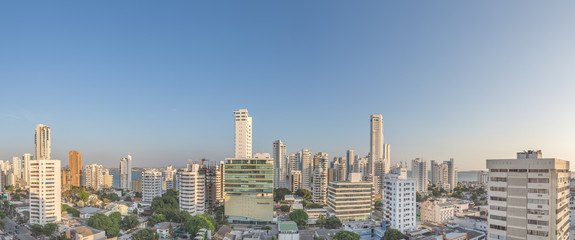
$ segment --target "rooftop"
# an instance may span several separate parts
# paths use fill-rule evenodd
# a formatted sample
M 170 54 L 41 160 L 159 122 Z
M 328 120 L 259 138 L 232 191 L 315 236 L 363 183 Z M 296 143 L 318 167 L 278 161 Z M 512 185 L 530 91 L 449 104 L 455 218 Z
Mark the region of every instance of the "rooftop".
M 80 234 L 84 237 L 91 236 L 98 233 L 102 232 L 102 230 L 98 230 L 90 227 L 78 227 L 80 228 L 76 228 L 72 230 L 79 234 Z
M 288 221 L 284 222 L 280 222 L 278 227 L 278 231 L 282 232 L 287 231 L 298 231 L 298 229 L 297 224 L 293 221 Z

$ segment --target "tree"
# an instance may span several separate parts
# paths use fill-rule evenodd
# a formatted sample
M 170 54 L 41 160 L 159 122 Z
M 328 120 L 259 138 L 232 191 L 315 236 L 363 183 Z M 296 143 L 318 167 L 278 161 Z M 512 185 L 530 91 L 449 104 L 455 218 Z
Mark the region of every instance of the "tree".
M 43 234 L 43 229 L 42 225 L 37 224 L 33 224 L 35 225 L 32 225 L 31 230 L 32 234 L 36 237 L 38 238 L 39 236 Z
M 262 230 L 271 230 L 273 229 L 269 226 L 264 226 L 263 225 Z
M 399 240 L 404 239 L 404 238 L 403 234 L 399 231 L 395 229 L 387 229 L 381 239 L 382 240 Z
M 133 235 L 133 240 L 155 240 L 159 239 L 159 236 L 154 229 L 147 228 L 145 229 L 140 230 Z
M 157 224 L 157 223 L 164 222 L 166 221 L 166 217 L 162 214 L 153 214 L 148 220 L 148 226 L 153 226 Z
M 321 228 L 325 228 L 326 224 L 327 224 L 327 220 L 324 215 L 325 214 L 320 214 L 320 215 L 317 221 L 316 220 L 316 225 Z
M 58 225 L 55 223 L 49 223 L 45 225 L 44 226 L 42 230 L 43 234 L 47 236 L 50 236 L 55 233 L 58 229 Z
M 281 211 L 284 212 L 289 212 L 290 210 L 290 206 L 286 205 L 282 205 L 280 208 Z
M 135 208 L 132 213 L 136 215 L 138 214 L 138 210 L 139 209 Z
M 316 203 L 310 203 L 306 205 L 306 208 L 322 208 L 323 206 L 323 205 Z
M 109 217 L 103 214 L 99 213 L 90 217 L 88 221 L 88 226 L 92 227 L 96 229 L 103 230 L 105 231 L 108 238 L 116 237 L 119 236 L 119 224 L 115 224 Z
M 80 192 L 78 195 L 79 199 L 83 201 L 85 204 L 89 199 L 90 194 L 88 192 L 84 191 Z
M 342 230 L 338 232 L 337 232 L 332 239 L 333 240 L 360 240 L 360 235 L 357 234 L 353 232 Z
M 79 211 L 74 208 L 70 207 L 69 205 L 63 204 L 62 205 L 61 209 L 63 213 L 64 212 L 67 212 L 68 214 L 72 214 L 72 216 L 77 217 L 79 217 L 80 213 Z
M 195 215 L 197 216 L 193 216 L 184 224 L 184 228 L 192 237 L 196 235 L 198 231 L 202 228 L 210 229 L 213 233 L 214 232 L 217 226 L 212 225 L 216 221 L 214 220 L 210 216 L 204 215 Z
M 278 188 L 273 190 L 274 201 L 278 202 L 279 201 L 283 200 L 286 194 L 287 195 L 292 194 L 292 193 L 289 189 L 285 188 Z
M 130 202 L 132 201 L 131 197 L 129 196 L 128 195 L 125 199 L 125 201 Z
M 306 200 L 310 198 L 311 198 L 312 195 L 310 191 L 306 189 L 298 189 L 295 193 L 295 195 L 301 197 Z
M 4 229 L 5 225 L 4 221 L 0 221 L 0 229 Z
M 340 219 L 335 216 L 332 216 L 326 219 L 326 228 L 329 229 L 337 229 L 341 227 L 342 225 L 342 223 Z
M 179 192 L 176 190 L 172 188 L 170 189 L 168 189 L 165 194 L 162 195 L 165 196 L 170 196 L 175 198 L 176 200 L 179 196 Z
M 0 210 L 0 218 L 3 219 L 7 216 L 6 215 L 4 211 Z
M 418 192 L 416 192 L 416 202 L 421 202 L 422 198 L 421 194 Z
M 109 217 L 113 224 L 117 225 L 118 226 L 122 225 L 121 224 L 122 219 L 121 214 L 120 212 L 114 212 L 110 214 Z
M 374 205 L 376 209 L 382 209 L 383 204 L 381 200 L 377 200 Z
M 307 224 L 308 218 L 309 218 L 307 213 L 304 210 L 298 209 L 296 210 L 295 210 L 289 214 L 289 219 L 292 221 L 296 222 L 297 226 L 303 226 Z
M 123 218 L 121 224 L 122 229 L 126 230 L 131 229 L 138 226 L 140 223 L 137 216 L 135 215 L 130 215 Z
M 154 212 L 160 209 L 165 210 L 163 211 L 170 210 L 178 210 L 179 212 L 179 205 L 178 200 L 174 197 L 166 193 L 161 197 L 157 197 L 153 199 L 151 208 Z

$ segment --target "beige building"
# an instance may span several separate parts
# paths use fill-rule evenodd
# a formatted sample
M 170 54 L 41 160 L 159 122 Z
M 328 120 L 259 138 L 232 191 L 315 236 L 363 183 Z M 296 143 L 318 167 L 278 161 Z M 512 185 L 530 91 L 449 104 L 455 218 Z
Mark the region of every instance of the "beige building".
M 47 223 L 53 223 L 61 220 L 61 173 L 60 160 L 30 160 L 30 177 L 31 181 L 30 186 L 30 218 L 29 220 L 30 224 L 38 224 L 43 225 Z
M 77 186 L 77 187 L 81 186 L 81 180 L 82 160 L 82 156 L 81 152 L 77 151 L 69 151 L 69 165 L 71 181 L 71 185 L 73 186 Z
M 102 187 L 105 188 L 113 188 L 113 175 L 110 174 L 108 169 L 104 169 L 106 170 L 103 170 L 102 181 Z
M 301 186 L 302 176 L 301 171 L 297 170 L 293 170 L 291 173 L 290 180 L 290 189 L 294 194 Z
M 142 193 L 142 178 L 138 178 L 140 179 L 134 180 L 132 182 L 132 191 L 134 192 L 138 192 Z
M 517 159 L 491 159 L 486 161 L 486 165 L 489 170 L 488 195 L 489 214 L 488 225 L 488 239 L 505 239 L 509 240 L 528 239 L 569 239 L 569 161 L 561 160 L 554 158 L 543 158 L 541 151 L 531 150 L 517 153 Z
M 454 216 L 455 212 L 455 206 L 451 203 L 446 202 L 445 199 L 438 199 L 436 200 L 428 200 L 422 203 L 421 204 L 421 220 L 425 222 L 433 223 L 438 224 L 446 222 Z
M 98 230 L 90 227 L 86 227 L 82 226 L 84 227 L 79 227 L 74 229 L 68 230 L 66 232 L 67 237 L 71 239 L 72 240 L 105 240 L 107 239 L 105 233 L 106 232 L 102 230 Z
M 371 181 L 367 182 L 362 182 L 360 173 L 351 173 L 349 181 L 341 182 L 334 181 L 329 183 L 327 197 L 328 211 L 330 215 L 334 215 L 343 221 L 353 221 L 369 219 L 370 215 L 373 210 L 374 197 L 373 190 L 374 192 L 373 186 Z
M 101 187 L 103 182 L 102 179 L 102 175 L 103 167 L 102 165 L 94 164 L 90 164 L 92 165 L 87 165 L 84 167 L 85 183 L 85 187 L 87 188 L 91 188 L 95 190 L 100 190 Z

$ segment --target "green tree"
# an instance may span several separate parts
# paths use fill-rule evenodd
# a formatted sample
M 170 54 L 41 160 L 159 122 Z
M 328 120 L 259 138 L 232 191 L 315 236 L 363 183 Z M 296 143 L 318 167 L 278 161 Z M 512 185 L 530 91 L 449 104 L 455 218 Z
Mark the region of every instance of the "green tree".
M 297 226 L 304 226 L 307 224 L 308 218 L 309 218 L 307 213 L 304 210 L 298 209 L 296 210 L 295 210 L 289 214 L 289 219 L 292 221 L 296 222 Z
M 288 189 L 286 188 L 277 188 L 273 190 L 274 201 L 278 202 L 284 199 L 285 195 L 289 195 L 293 193 Z
M 295 193 L 295 195 L 301 197 L 305 200 L 308 200 L 312 195 L 310 191 L 305 189 L 298 189 Z
M 0 218 L 3 219 L 7 216 L 6 215 L 4 211 L 0 210 Z
M 140 230 L 133 235 L 133 240 L 155 240 L 159 239 L 159 236 L 154 229 L 146 228 L 141 230 Z
M 166 221 L 166 217 L 162 214 L 153 214 L 148 220 L 148 226 L 153 226 L 157 224 L 157 223 L 164 222 Z
M 44 232 L 43 233 L 43 229 L 42 225 L 37 224 L 33 224 L 35 225 L 32 225 L 31 230 L 32 234 L 37 238 L 39 238 Z
M 353 232 L 341 230 L 342 231 L 337 232 L 332 239 L 333 240 L 360 240 L 360 235 L 357 234 Z
M 130 196 L 127 196 L 125 199 L 125 201 L 132 202 L 132 200 Z
M 138 209 L 135 208 L 132 213 L 136 215 L 138 214 Z
M 79 199 L 83 201 L 85 204 L 89 199 L 90 194 L 88 192 L 84 191 L 80 192 L 78 195 Z
M 154 212 L 160 209 L 165 210 L 163 211 L 172 210 L 179 210 L 179 204 L 176 198 L 170 195 L 164 194 L 165 195 L 161 197 L 157 197 L 153 199 L 151 208 Z
M 118 226 L 122 225 L 121 224 L 122 219 L 121 214 L 120 212 L 114 212 L 110 214 L 109 217 L 113 224 L 117 225 Z
M 289 212 L 290 210 L 290 206 L 286 205 L 282 205 L 280 208 L 281 211 L 284 212 Z
M 122 229 L 126 230 L 131 229 L 138 226 L 140 223 L 137 216 L 135 215 L 130 215 L 123 218 L 121 224 Z
M 170 189 L 168 189 L 165 194 L 162 195 L 165 196 L 170 196 L 175 198 L 176 200 L 179 196 L 179 192 L 176 190 L 172 188 Z
M 108 238 L 116 237 L 119 236 L 119 225 L 117 225 L 107 216 L 103 214 L 99 213 L 90 217 L 88 221 L 88 226 L 92 227 L 96 229 L 103 230 L 105 231 Z
M 58 229 L 58 225 L 55 223 L 49 223 L 44 225 L 42 231 L 44 235 L 49 236 L 53 235 Z
M 263 225 L 262 230 L 271 230 L 273 229 L 269 226 L 264 226 Z
M 332 216 L 326 219 L 326 228 L 329 229 L 337 229 L 341 227 L 342 225 L 342 223 L 340 219 L 335 216 Z
M 376 209 L 382 209 L 382 207 L 383 205 L 381 200 L 377 200 L 374 205 Z
M 192 237 L 196 235 L 198 231 L 202 228 L 210 229 L 213 233 L 214 232 L 217 226 L 212 225 L 216 221 L 214 220 L 210 216 L 204 215 L 195 215 L 197 216 L 193 216 L 184 224 L 184 228 Z
M 399 240 L 404 239 L 404 238 L 403 234 L 399 231 L 395 229 L 387 229 L 381 239 L 382 240 Z
M 70 205 L 62 204 L 61 211 L 63 212 L 67 212 L 68 214 L 72 214 L 72 216 L 77 217 L 79 217 L 80 213 L 79 211 L 74 208 L 69 206 Z
M 320 214 L 320 215 L 317 221 L 316 220 L 316 225 L 320 228 L 325 228 L 326 224 L 327 224 L 327 220 L 324 215 L 325 214 Z
M 421 194 L 418 192 L 416 192 L 416 202 L 421 202 L 422 198 Z
M 306 208 L 323 208 L 323 205 L 316 203 L 310 203 L 306 205 Z

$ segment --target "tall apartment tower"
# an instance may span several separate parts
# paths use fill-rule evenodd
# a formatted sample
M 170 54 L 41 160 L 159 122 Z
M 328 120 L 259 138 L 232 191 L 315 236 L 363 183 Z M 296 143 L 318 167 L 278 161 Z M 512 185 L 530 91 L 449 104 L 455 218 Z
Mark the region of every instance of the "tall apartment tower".
M 234 111 L 235 119 L 235 158 L 252 158 L 252 119 L 249 115 L 247 109 L 241 109 L 237 111 Z
M 22 177 L 25 181 L 26 182 L 26 186 L 29 186 L 30 183 L 29 166 L 30 161 L 34 159 L 31 153 L 25 153 L 22 157 Z
M 313 172 L 313 168 L 312 153 L 307 149 L 302 149 L 302 151 L 297 153 L 298 157 L 300 163 L 301 162 L 302 181 L 302 185 L 301 188 L 306 189 L 310 191 L 312 190 L 311 185 Z
M 234 223 L 257 223 L 272 222 L 274 213 L 273 208 L 273 166 L 274 160 L 271 158 L 269 153 L 258 153 L 252 158 L 227 158 L 227 162 L 224 166 L 224 180 L 226 197 L 225 198 L 225 215 L 228 216 L 228 221 Z
M 328 177 L 328 172 L 327 168 L 319 167 L 314 170 L 313 181 L 312 199 L 313 203 L 326 204 L 327 197 Z
M 132 190 L 132 158 L 129 154 L 126 158 L 122 158 L 120 161 L 120 188 L 128 191 Z
M 181 172 L 179 184 L 179 198 L 180 210 L 187 211 L 190 215 L 194 216 L 205 212 L 206 197 L 205 192 L 206 187 L 205 176 L 201 173 L 200 169 L 200 165 L 196 164 L 191 164 L 190 168 L 183 172 Z
M 288 188 L 288 165 L 286 151 L 286 145 L 280 140 L 274 140 L 273 143 L 273 147 L 274 169 L 274 188 Z
M 301 188 L 302 180 L 302 175 L 300 170 L 295 170 L 291 172 L 290 177 L 290 190 L 294 193 L 299 189 Z
M 296 155 L 297 154 L 290 154 L 288 157 L 287 162 L 288 160 L 288 174 L 291 176 L 292 171 L 302 170 L 300 168 L 300 163 L 299 165 L 298 159 Z
M 69 166 L 71 178 L 71 185 L 74 186 L 81 186 L 81 180 L 80 182 L 81 177 L 82 163 L 82 157 L 81 152 L 77 151 L 69 151 Z
M 449 191 L 452 192 L 455 187 L 457 187 L 457 173 L 455 165 L 455 162 L 453 158 L 452 158 L 448 161 L 443 162 L 446 163 L 448 167 L 448 182 L 450 186 L 448 187 L 450 187 Z
M 44 224 L 57 222 L 61 220 L 61 164 L 60 160 L 50 160 L 50 127 L 40 124 L 36 128 L 36 160 L 29 160 L 29 173 L 31 181 L 30 184 L 30 195 L 29 200 L 30 212 L 30 216 L 29 220 L 30 224 L 37 224 L 44 225 Z
M 50 144 L 51 142 L 50 134 L 51 132 L 50 127 L 47 126 L 42 124 L 38 124 L 36 127 L 35 142 L 35 154 L 36 160 L 50 160 L 51 148 Z
M 488 224 L 488 239 L 505 239 L 509 240 L 522 239 L 569 239 L 569 188 L 570 182 L 569 161 L 552 158 L 542 158 L 542 151 L 530 151 L 517 152 L 517 159 L 491 159 L 486 161 L 486 165 L 489 170 L 488 195 L 488 205 L 490 206 Z
M 390 172 L 391 163 L 390 150 L 390 144 L 384 144 L 384 154 L 383 165 L 383 169 L 384 175 Z
M 390 174 L 386 175 L 384 186 L 384 199 L 382 200 L 384 207 L 384 218 L 390 225 L 390 229 L 396 229 L 404 233 L 408 231 L 415 230 L 417 229 L 416 220 L 416 181 L 413 179 L 407 179 L 407 169 L 399 167 L 393 169 Z
M 329 183 L 327 191 L 327 210 L 330 215 L 334 215 L 343 221 L 357 221 L 369 219 L 374 206 L 374 200 L 373 187 L 371 182 L 361 181 L 361 177 L 359 173 L 352 173 L 350 176 L 349 181 L 334 181 Z
M 431 176 L 431 182 L 436 188 L 443 189 L 447 191 L 451 189 L 449 182 L 448 175 L 449 177 L 448 165 L 445 163 L 440 163 L 433 160 L 431 160 L 431 172 L 430 170 Z
M 158 171 L 154 169 L 147 169 L 142 174 L 142 200 L 145 202 L 152 202 L 155 197 L 161 197 L 162 193 L 162 184 L 163 180 L 162 176 L 162 172 Z
M 348 175 L 353 172 L 353 168 L 355 160 L 355 154 L 354 150 L 350 149 L 351 150 L 347 150 L 346 155 L 346 167 L 347 173 Z
M 100 190 L 103 184 L 103 166 L 101 165 L 96 164 L 92 164 L 90 165 L 86 165 L 84 169 L 84 173 L 85 179 L 84 183 L 86 188 L 91 188 L 95 190 Z
M 20 158 L 15 156 L 14 156 L 12 160 L 12 172 L 16 175 L 17 181 L 22 178 L 22 170 L 21 165 L 22 167 L 22 162 Z
M 412 160 L 412 176 L 416 181 L 416 191 L 423 194 L 427 191 L 428 179 L 428 171 L 427 162 L 424 160 L 420 158 L 415 158 L 417 159 Z
M 376 194 L 380 194 L 381 187 L 381 183 L 384 173 L 385 166 L 384 165 L 384 153 L 385 155 L 383 132 L 383 120 L 381 114 L 371 114 L 370 143 L 370 153 L 368 165 L 368 175 L 364 177 L 370 180 L 373 184 L 374 189 Z

